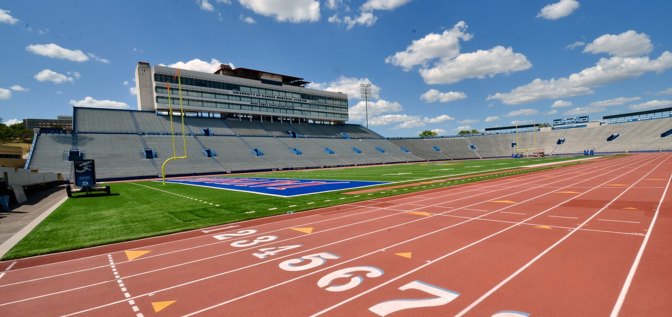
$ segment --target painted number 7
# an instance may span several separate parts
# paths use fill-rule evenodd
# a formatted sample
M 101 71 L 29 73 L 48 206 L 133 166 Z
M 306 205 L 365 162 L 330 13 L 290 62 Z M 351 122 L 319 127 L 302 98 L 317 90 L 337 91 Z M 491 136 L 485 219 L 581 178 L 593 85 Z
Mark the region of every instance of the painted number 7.
M 404 291 L 410 289 L 414 289 L 436 296 L 432 298 L 418 299 L 399 299 L 383 302 L 375 305 L 369 308 L 370 311 L 380 316 L 386 316 L 395 312 L 408 309 L 439 306 L 444 305 L 449 303 L 458 297 L 459 293 L 441 288 L 430 284 L 419 281 L 414 281 L 400 287 L 399 290 Z

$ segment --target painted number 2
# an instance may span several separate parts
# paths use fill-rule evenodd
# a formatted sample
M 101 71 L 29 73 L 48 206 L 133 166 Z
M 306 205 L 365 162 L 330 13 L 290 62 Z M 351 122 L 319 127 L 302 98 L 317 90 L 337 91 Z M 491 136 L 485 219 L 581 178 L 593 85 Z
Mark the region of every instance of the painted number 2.
M 386 316 L 395 312 L 407 309 L 441 306 L 449 303 L 458 297 L 459 293 L 441 288 L 430 284 L 419 281 L 414 281 L 400 287 L 399 290 L 405 291 L 411 289 L 417 290 L 436 296 L 432 298 L 418 299 L 399 299 L 383 302 L 375 305 L 369 308 L 370 311 L 380 316 Z

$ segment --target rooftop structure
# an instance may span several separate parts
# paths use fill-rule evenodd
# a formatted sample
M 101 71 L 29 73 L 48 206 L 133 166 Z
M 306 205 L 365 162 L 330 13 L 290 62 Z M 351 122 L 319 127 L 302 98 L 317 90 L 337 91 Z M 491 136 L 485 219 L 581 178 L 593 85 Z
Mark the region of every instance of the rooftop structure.
M 151 110 L 160 114 L 167 113 L 170 108 L 174 109 L 180 106 L 180 95 L 183 108 L 186 112 L 205 117 L 217 117 L 236 118 L 244 120 L 304 122 L 334 124 L 345 123 L 348 119 L 348 99 L 346 94 L 306 88 L 308 82 L 298 77 L 244 68 L 234 69 L 227 65 L 223 65 L 214 73 L 207 73 L 161 66 L 151 67 L 149 63 L 139 62 L 136 69 L 136 83 L 138 103 L 138 110 Z

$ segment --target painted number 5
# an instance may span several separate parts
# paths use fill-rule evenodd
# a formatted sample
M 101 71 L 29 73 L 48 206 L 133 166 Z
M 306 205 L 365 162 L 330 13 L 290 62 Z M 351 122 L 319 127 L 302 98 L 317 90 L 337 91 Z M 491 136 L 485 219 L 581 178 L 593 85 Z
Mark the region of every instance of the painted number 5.
M 338 259 L 339 256 L 330 253 L 325 252 L 303 256 L 297 259 L 292 259 L 281 262 L 279 265 L 280 268 L 286 271 L 293 271 L 291 272 L 307 270 L 314 268 L 324 264 L 327 260 L 334 259 Z M 302 264 L 304 262 L 308 263 Z
M 444 305 L 449 303 L 458 297 L 459 293 L 441 288 L 436 286 L 419 281 L 413 281 L 399 288 L 401 290 L 415 289 L 435 296 L 434 298 L 418 299 L 400 299 L 383 302 L 375 305 L 369 308 L 370 311 L 380 316 L 385 316 L 401 310 L 426 307 L 432 307 Z

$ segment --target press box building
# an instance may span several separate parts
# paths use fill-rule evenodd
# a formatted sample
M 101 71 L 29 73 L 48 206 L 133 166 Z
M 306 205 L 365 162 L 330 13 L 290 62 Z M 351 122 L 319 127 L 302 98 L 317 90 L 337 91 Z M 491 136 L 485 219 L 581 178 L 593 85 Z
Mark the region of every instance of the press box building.
M 287 121 L 299 123 L 304 122 L 328 124 L 344 124 L 348 119 L 348 99 L 346 94 L 305 88 L 309 82 L 297 77 L 244 68 L 232 68 L 228 65 L 222 64 L 216 72 L 210 73 L 179 69 L 179 78 L 181 85 L 182 104 L 187 115 L 210 117 L 234 118 L 265 121 Z M 167 114 L 170 99 L 174 112 L 179 106 L 180 100 L 178 92 L 178 69 L 156 65 L 152 68 L 147 62 L 139 62 L 136 69 L 136 84 L 138 111 L 155 111 L 159 114 Z

